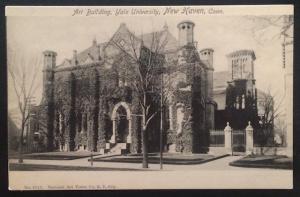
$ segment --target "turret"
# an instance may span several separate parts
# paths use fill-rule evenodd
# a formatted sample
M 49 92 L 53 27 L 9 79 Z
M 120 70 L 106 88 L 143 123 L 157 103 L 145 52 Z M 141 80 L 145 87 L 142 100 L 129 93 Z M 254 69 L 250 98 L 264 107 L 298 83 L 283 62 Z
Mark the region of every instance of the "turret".
M 202 49 L 200 52 L 200 59 L 207 67 L 208 68 L 213 69 L 213 56 L 214 50 L 210 48 L 205 48 L 207 49 Z
M 45 112 L 45 117 L 47 128 L 47 151 L 53 151 L 53 142 L 54 134 L 53 135 L 54 126 L 53 128 L 54 122 L 54 73 L 54 69 L 56 65 L 56 57 L 57 53 L 52 51 L 45 51 L 43 52 L 44 56 L 44 60 L 43 79 L 43 105 Z
M 44 70 L 51 70 L 55 68 L 56 64 L 56 59 L 57 53 L 53 51 L 51 51 L 47 50 L 43 52 L 44 58 Z
M 194 38 L 193 31 L 195 24 L 191 21 L 185 20 L 187 21 L 184 21 L 180 22 L 177 26 L 179 34 L 178 38 L 179 42 L 179 46 L 181 47 L 187 45 L 193 44 L 194 42 Z
M 47 98 L 50 93 L 48 93 L 51 88 L 53 81 L 54 73 L 53 69 L 55 68 L 56 64 L 56 57 L 57 53 L 52 51 L 51 51 L 48 50 L 43 52 L 44 58 L 43 78 L 44 92 L 45 96 L 44 94 L 45 99 L 50 99 L 48 98 Z
M 228 60 L 229 70 L 231 75 L 231 79 L 233 80 L 246 79 L 254 79 L 254 60 L 256 59 L 255 54 L 253 50 L 240 50 L 231 53 L 227 55 Z

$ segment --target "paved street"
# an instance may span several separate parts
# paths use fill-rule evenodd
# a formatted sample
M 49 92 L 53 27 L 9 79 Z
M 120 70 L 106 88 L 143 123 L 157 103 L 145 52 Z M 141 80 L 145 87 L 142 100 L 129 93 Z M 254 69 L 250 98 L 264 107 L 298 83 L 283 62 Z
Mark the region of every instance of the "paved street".
M 134 171 L 107 171 L 103 170 L 97 171 L 10 171 L 9 178 L 11 184 L 9 188 L 20 189 L 42 189 L 40 190 L 49 189 L 155 189 L 166 188 L 171 189 L 220 188 L 264 188 L 285 189 L 292 188 L 292 170 L 267 169 L 259 168 L 245 168 L 229 166 L 229 162 L 239 159 L 242 156 L 229 156 L 202 164 L 192 165 L 164 165 L 164 170 L 159 172 L 159 164 L 149 164 L 149 171 L 139 171 L 133 169 L 137 169 L 141 169 L 141 164 L 132 163 L 94 162 L 94 167 L 113 168 L 128 168 Z M 90 166 L 90 162 L 88 162 L 88 158 L 81 158 L 83 159 L 69 160 L 24 160 L 24 164 L 32 164 L 70 166 Z M 14 159 L 9 161 L 14 163 L 18 161 Z

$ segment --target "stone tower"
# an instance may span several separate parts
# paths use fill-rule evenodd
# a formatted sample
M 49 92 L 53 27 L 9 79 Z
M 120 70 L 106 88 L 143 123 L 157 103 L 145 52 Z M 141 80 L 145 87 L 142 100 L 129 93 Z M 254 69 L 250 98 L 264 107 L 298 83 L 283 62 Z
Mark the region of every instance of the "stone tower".
M 203 74 L 203 77 L 205 81 L 205 99 L 206 97 L 205 104 L 206 104 L 205 111 L 206 128 L 209 130 L 214 128 L 215 127 L 214 122 L 215 124 L 214 118 L 214 114 L 216 106 L 216 104 L 213 99 L 213 74 L 214 70 L 213 63 L 213 56 L 214 50 L 210 48 L 205 48 L 207 49 L 202 49 L 200 52 L 200 59 L 201 61 L 205 66 Z
M 43 78 L 43 100 L 45 115 L 45 119 L 47 126 L 47 150 L 52 152 L 53 148 L 53 140 L 54 136 L 53 132 L 54 128 L 54 115 L 55 117 L 54 110 L 54 69 L 56 65 L 56 52 L 50 51 L 44 51 L 43 53 L 44 57 Z
M 211 100 L 213 99 L 213 73 L 214 69 L 213 64 L 213 54 L 214 50 L 209 48 L 207 49 L 202 49 L 200 52 L 200 59 L 205 65 L 206 76 L 205 77 L 207 86 L 206 89 L 205 93 L 207 98 Z
M 233 80 L 244 79 L 250 80 L 254 79 L 254 61 L 256 58 L 253 50 L 240 50 L 230 53 L 231 54 L 227 55 L 229 68 L 229 71 L 231 75 L 231 79 Z
M 229 72 L 231 76 L 231 80 L 236 83 L 238 83 L 238 81 L 244 81 L 245 85 L 245 92 L 247 95 L 247 97 L 250 93 L 253 97 L 255 94 L 255 90 L 256 90 L 255 86 L 254 67 L 254 62 L 256 58 L 254 51 L 250 50 L 241 50 L 230 53 L 228 56 L 227 54 L 229 68 Z
M 256 126 L 257 108 L 257 91 L 255 86 L 254 69 L 254 61 L 256 58 L 253 50 L 240 50 L 231 53 L 227 55 L 229 68 L 229 72 L 231 77 L 227 90 L 226 97 L 226 109 L 236 121 L 233 121 L 237 124 L 232 126 L 236 129 L 244 128 L 249 120 L 251 121 L 252 125 Z M 239 111 L 239 117 L 234 117 L 235 111 Z M 246 113 L 243 115 L 240 113 Z
M 180 47 L 192 44 L 194 43 L 194 36 L 193 31 L 195 24 L 191 21 L 186 20 L 181 22 L 177 25 L 177 26 L 179 34 L 178 36 L 179 42 L 179 47 Z
M 51 97 L 51 90 L 53 87 L 54 74 L 53 69 L 55 68 L 56 64 L 56 52 L 50 51 L 45 51 L 43 52 L 44 58 L 43 77 L 43 98 L 47 100 L 49 100 Z

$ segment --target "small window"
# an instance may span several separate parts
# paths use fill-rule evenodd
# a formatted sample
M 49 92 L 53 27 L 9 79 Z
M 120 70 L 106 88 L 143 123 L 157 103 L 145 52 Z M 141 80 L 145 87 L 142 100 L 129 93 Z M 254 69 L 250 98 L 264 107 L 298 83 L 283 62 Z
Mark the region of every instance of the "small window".
M 205 55 L 208 53 L 204 52 L 204 56 Z
M 185 26 L 182 26 L 182 29 L 185 29 Z
M 125 41 L 123 39 L 119 41 L 120 46 L 122 46 L 122 48 L 125 44 Z
M 188 24 L 187 29 L 190 29 L 190 26 Z
M 210 52 L 208 52 L 208 55 L 210 55 Z

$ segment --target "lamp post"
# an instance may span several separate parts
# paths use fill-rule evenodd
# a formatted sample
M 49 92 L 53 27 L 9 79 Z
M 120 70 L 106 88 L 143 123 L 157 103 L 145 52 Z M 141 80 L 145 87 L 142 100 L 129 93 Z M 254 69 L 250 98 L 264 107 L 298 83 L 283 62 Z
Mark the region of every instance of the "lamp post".
M 160 105 L 160 168 L 162 171 L 163 167 L 163 73 L 161 73 L 161 97 L 160 102 L 161 100 Z
M 35 97 L 25 97 L 23 106 L 24 104 L 24 111 L 20 111 L 23 113 L 22 116 L 22 122 L 21 133 L 19 146 L 19 157 L 18 161 L 19 163 L 23 163 L 23 148 L 24 138 L 24 134 L 25 126 L 27 131 L 27 128 L 30 123 L 30 120 L 28 124 L 27 120 L 29 119 L 29 121 L 31 117 L 30 116 L 31 111 L 30 107 L 32 106 L 35 101 Z M 26 137 L 28 132 L 28 130 L 26 133 Z
M 91 160 L 91 166 L 93 166 L 93 150 L 91 150 L 91 157 L 90 162 Z

